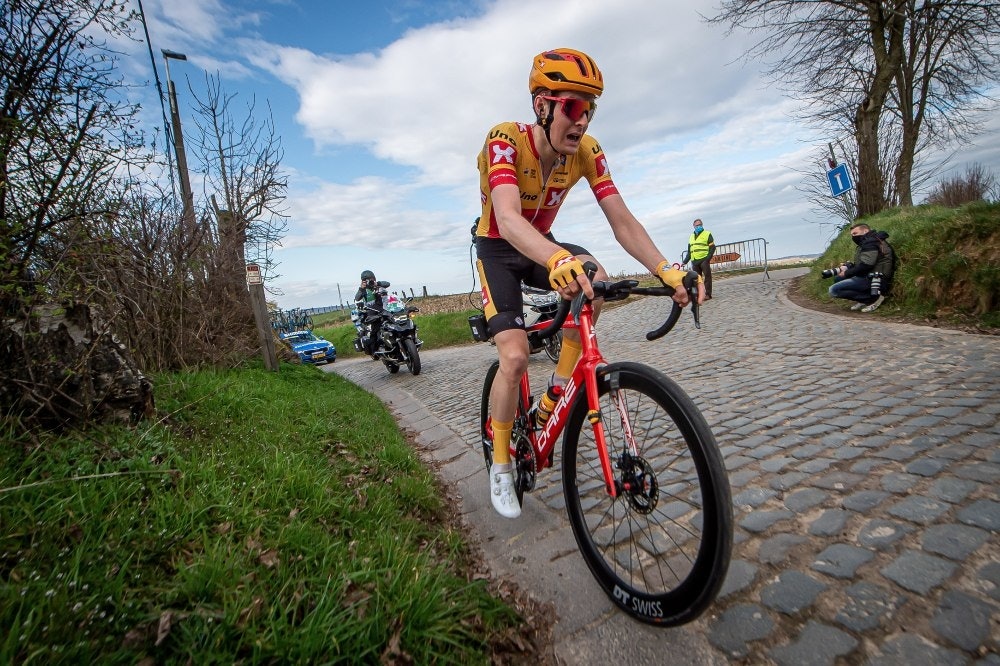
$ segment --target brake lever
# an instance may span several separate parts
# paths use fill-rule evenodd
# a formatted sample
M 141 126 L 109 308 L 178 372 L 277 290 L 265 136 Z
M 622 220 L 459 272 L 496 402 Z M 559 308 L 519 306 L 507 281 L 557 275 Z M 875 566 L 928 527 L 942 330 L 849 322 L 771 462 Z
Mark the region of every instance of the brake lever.
M 580 322 L 579 316 L 582 311 L 583 305 L 586 299 L 585 294 L 581 291 L 572 301 L 570 311 L 574 321 L 578 326 Z M 583 264 L 588 279 L 592 283 L 598 269 L 597 265 L 590 261 L 588 261 Z

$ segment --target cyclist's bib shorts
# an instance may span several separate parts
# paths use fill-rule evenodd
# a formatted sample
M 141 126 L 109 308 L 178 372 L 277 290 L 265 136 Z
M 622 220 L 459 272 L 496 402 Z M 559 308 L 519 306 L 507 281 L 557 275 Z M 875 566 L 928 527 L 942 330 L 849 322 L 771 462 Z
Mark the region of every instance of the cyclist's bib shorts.
M 525 328 L 523 296 L 520 282 L 535 288 L 551 290 L 546 267 L 538 264 L 523 255 L 506 240 L 483 237 L 478 237 L 476 243 L 478 260 L 477 264 L 482 292 L 484 313 L 487 319 L 490 336 L 506 330 Z M 579 245 L 556 242 L 550 233 L 547 238 L 576 256 L 591 255 L 589 251 Z

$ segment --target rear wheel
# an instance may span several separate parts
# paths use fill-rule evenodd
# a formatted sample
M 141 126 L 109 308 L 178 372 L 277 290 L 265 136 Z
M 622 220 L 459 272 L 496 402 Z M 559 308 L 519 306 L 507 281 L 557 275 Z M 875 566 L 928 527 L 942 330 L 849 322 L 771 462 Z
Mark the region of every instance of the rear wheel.
M 563 451 L 563 485 L 567 507 L 576 541 L 589 568 L 610 599 L 626 613 L 643 622 L 671 627 L 696 619 L 712 602 L 726 577 L 731 553 L 733 522 L 729 483 L 721 456 L 707 423 L 683 390 L 659 372 L 637 363 L 616 363 L 598 371 L 600 410 L 617 497 L 607 491 L 584 391 L 575 402 L 568 420 Z
M 406 363 L 409 370 L 413 376 L 419 375 L 421 368 L 421 364 L 416 345 L 412 339 L 407 338 L 403 340 L 404 352 L 407 360 Z
M 556 334 L 548 338 L 543 341 L 543 349 L 550 360 L 555 363 L 558 362 L 562 344 L 562 330 L 556 332 Z
M 522 504 L 524 491 L 534 487 L 536 467 L 528 430 L 529 424 L 528 407 L 520 393 L 511 438 L 512 458 L 515 464 L 515 489 L 518 502 Z M 493 463 L 493 451 L 490 403 L 490 394 L 499 366 L 499 361 L 494 361 L 488 369 L 481 398 L 480 431 L 485 465 L 488 473 Z

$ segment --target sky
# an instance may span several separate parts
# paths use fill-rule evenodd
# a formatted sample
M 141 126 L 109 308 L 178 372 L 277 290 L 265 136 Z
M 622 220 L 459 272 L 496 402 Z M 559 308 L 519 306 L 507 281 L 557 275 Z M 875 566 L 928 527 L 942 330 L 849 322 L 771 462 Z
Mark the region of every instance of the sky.
M 452 295 L 478 288 L 472 265 L 470 227 L 480 211 L 476 157 L 491 126 L 506 120 L 532 121 L 527 79 L 533 55 L 555 47 L 576 48 L 594 57 L 605 76 L 605 90 L 589 132 L 603 145 L 618 191 L 668 259 L 678 260 L 697 217 L 721 244 L 764 238 L 769 259 L 822 253 L 841 221 L 828 217 L 802 191 L 809 173 L 825 177 L 815 153 L 841 137 L 822 136 L 796 118 L 797 104 L 761 75 L 757 64 L 742 58 L 752 37 L 707 24 L 701 16 L 714 14 L 715 0 L 659 2 L 648 0 L 549 0 L 543 3 L 513 0 L 143 0 L 153 53 L 165 49 L 186 54 L 187 61 L 170 60 L 185 135 L 195 124 L 190 86 L 203 91 L 206 73 L 220 78 L 225 93 L 236 96 L 234 108 L 254 102 L 258 111 L 269 106 L 284 153 L 282 167 L 289 184 L 284 208 L 288 230 L 275 254 L 276 268 L 266 279 L 270 299 L 283 308 L 329 306 L 351 300 L 362 270 L 370 269 L 397 289 Z M 612 274 L 644 270 L 618 246 L 585 181 L 570 192 L 553 229 L 557 238 L 588 247 Z M 987 119 L 986 132 L 951 158 L 950 168 L 959 173 L 975 162 L 1000 173 L 1000 115 Z M 136 43 L 124 63 L 128 75 L 149 82 L 152 72 L 145 43 Z M 143 107 L 152 125 L 163 126 L 154 87 L 145 86 Z M 196 198 L 209 196 L 192 173 Z M 163 60 L 157 56 L 160 79 L 164 78 Z

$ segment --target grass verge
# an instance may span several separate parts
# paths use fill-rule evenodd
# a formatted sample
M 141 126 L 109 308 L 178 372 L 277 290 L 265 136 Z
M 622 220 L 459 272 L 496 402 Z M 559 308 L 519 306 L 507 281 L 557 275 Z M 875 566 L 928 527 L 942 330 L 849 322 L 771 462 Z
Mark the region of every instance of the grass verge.
M 865 219 L 872 228 L 889 232 L 889 240 L 898 255 L 897 271 L 889 298 L 872 316 L 892 318 L 928 325 L 941 325 L 988 333 L 1000 333 L 1000 203 L 977 202 L 954 209 L 931 206 L 893 209 Z M 803 278 L 802 292 L 822 305 L 832 303 L 827 291 L 832 281 L 820 278 L 821 271 L 853 257 L 855 247 L 845 229 L 815 262 L 809 274 Z M 847 308 L 851 301 L 837 301 Z
M 0 627 L 0 663 L 277 662 L 488 663 L 497 646 L 520 632 L 518 614 L 471 574 L 473 556 L 447 513 L 435 483 L 378 399 L 343 380 L 308 367 L 283 365 L 279 374 L 258 368 L 165 375 L 156 380 L 158 408 L 171 416 L 137 429 L 107 427 L 59 437 L 20 434 L 6 422 L 0 452 Z M 530 649 L 530 639 L 513 642 Z

